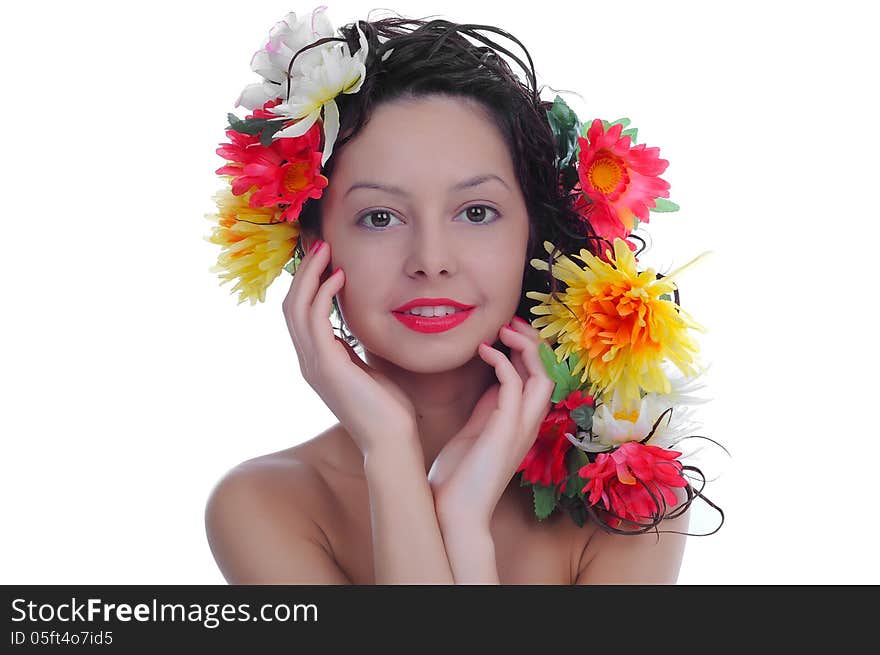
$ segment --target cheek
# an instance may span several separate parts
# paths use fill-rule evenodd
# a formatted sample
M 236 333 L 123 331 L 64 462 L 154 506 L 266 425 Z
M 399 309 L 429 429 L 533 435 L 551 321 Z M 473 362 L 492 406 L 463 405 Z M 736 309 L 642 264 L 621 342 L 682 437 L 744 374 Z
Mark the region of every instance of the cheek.
M 513 289 L 518 294 L 521 289 L 523 276 L 527 265 L 527 246 L 528 234 L 517 229 L 516 233 L 510 233 L 503 239 L 496 243 L 490 248 L 483 248 L 478 259 L 482 270 L 481 274 L 485 279 L 492 280 L 494 288 Z
M 494 317 L 502 321 L 508 320 L 515 312 L 520 302 L 523 291 L 523 258 L 516 254 L 511 254 L 505 257 L 490 257 L 480 260 L 480 267 L 471 270 L 470 276 L 476 283 L 480 297 L 489 303 Z
M 382 257 L 364 257 L 349 258 L 340 256 L 338 264 L 334 263 L 342 268 L 345 274 L 345 284 L 337 294 L 337 301 L 346 324 L 354 333 L 360 328 L 362 332 L 367 328 L 367 322 L 373 320 L 390 302 L 391 293 L 388 287 L 392 278 L 391 272 L 382 269 Z

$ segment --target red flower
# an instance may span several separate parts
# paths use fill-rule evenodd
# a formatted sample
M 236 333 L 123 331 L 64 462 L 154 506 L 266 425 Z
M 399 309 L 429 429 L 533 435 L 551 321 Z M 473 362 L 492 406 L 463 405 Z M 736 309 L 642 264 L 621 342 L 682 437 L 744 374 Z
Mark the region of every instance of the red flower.
M 643 143 L 632 147 L 629 135 L 621 138 L 622 124 L 613 125 L 605 132 L 601 119 L 594 119 L 585 138 L 579 136 L 578 176 L 582 190 L 600 209 L 595 210 L 595 226 L 601 235 L 613 242 L 615 235 L 623 238 L 634 229 L 634 216 L 643 222 L 649 222 L 649 210 L 656 206 L 655 199 L 659 197 L 668 197 L 670 184 L 658 176 L 668 167 L 668 161 L 658 157 L 659 148 L 646 148 Z
M 577 196 L 572 208 L 591 225 L 596 235 L 605 239 L 612 244 L 615 238 L 621 238 L 634 253 L 638 246 L 627 239 L 628 233 L 617 217 L 606 203 L 600 203 L 590 202 L 581 191 L 579 183 L 573 189 Z M 612 260 L 606 254 L 606 250 L 611 250 L 613 259 L 613 246 L 603 241 L 594 240 L 593 242 L 597 257 L 609 264 Z
M 594 401 L 592 396 L 583 394 L 579 389 L 571 393 L 551 409 L 540 426 L 538 436 L 517 470 L 523 472 L 523 479 L 534 484 L 539 483 L 543 485 L 558 485 L 566 479 L 568 475 L 565 464 L 565 455 L 572 444 L 565 436 L 566 431 L 573 434 L 578 430 L 576 424 L 568 412 L 584 404 L 592 405 Z
M 685 487 L 688 483 L 681 474 L 682 464 L 677 459 L 682 453 L 636 442 L 626 442 L 611 453 L 600 453 L 594 462 L 583 466 L 578 472 L 579 476 L 589 481 L 582 491 L 589 494 L 588 503 L 595 506 L 601 498 L 604 508 L 620 517 L 640 523 L 653 520 L 664 513 L 663 501 L 668 508 L 678 504 L 678 496 L 672 491 L 672 487 Z
M 285 207 L 279 220 L 292 221 L 297 219 L 305 201 L 311 198 L 320 198 L 323 190 L 328 184 L 328 179 L 320 174 L 322 153 L 319 149 L 321 136 L 320 126 L 317 122 L 307 133 L 299 137 L 276 139 L 267 147 L 260 144 L 259 137 L 239 133 L 234 130 L 227 130 L 226 134 L 232 143 L 221 145 L 215 152 L 231 162 L 217 170 L 217 174 L 233 175 L 232 190 L 233 195 L 242 195 L 253 187 L 258 189 L 250 196 L 250 205 L 254 207 Z M 279 103 L 280 99 L 266 102 L 262 109 L 257 109 L 249 118 L 276 118 L 267 109 Z

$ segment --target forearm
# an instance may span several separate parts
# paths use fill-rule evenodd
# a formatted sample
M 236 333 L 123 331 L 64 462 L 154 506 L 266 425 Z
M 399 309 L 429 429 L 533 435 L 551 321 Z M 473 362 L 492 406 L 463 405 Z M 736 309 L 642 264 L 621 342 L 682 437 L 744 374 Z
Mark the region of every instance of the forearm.
M 444 516 L 441 511 L 439 521 L 447 554 L 455 584 L 500 585 L 497 567 L 494 542 L 489 526 L 477 521 L 467 521 L 455 516 Z
M 366 454 L 364 462 L 370 504 L 375 584 L 455 584 L 434 507 L 434 501 L 424 468 L 424 459 L 416 437 L 411 445 L 400 445 Z

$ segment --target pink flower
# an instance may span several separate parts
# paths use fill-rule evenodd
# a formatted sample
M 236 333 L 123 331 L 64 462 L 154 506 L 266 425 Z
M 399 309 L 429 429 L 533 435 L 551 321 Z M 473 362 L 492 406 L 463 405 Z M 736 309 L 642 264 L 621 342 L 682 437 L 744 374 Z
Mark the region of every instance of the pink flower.
M 630 136 L 621 137 L 623 124 L 612 125 L 605 133 L 601 119 L 594 119 L 585 138 L 578 137 L 579 147 L 578 175 L 582 191 L 597 207 L 593 212 L 594 225 L 601 235 L 613 242 L 615 236 L 625 238 L 634 228 L 634 216 L 643 222 L 649 222 L 649 210 L 656 206 L 655 198 L 669 196 L 670 184 L 658 176 L 668 167 L 668 161 L 658 157 L 659 148 L 648 148 L 643 144 L 632 146 Z
M 676 487 L 684 487 L 688 484 L 682 474 L 682 464 L 677 459 L 682 453 L 636 442 L 626 442 L 611 453 L 600 453 L 594 462 L 583 466 L 578 472 L 580 477 L 589 480 L 582 492 L 589 492 L 588 503 L 595 506 L 601 499 L 604 508 L 622 518 L 641 523 L 651 521 L 665 513 L 665 508 L 675 506 L 679 501 L 672 489 Z

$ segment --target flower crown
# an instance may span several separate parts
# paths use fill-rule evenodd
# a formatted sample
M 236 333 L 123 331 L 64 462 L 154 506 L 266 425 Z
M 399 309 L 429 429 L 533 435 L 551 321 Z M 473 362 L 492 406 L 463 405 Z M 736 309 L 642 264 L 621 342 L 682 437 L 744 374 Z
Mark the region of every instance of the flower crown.
M 697 345 L 688 330 L 705 330 L 679 306 L 675 278 L 705 254 L 664 277 L 650 268 L 638 271 L 633 231 L 649 219 L 649 212 L 673 212 L 679 207 L 667 199 L 670 185 L 658 176 L 669 166 L 656 149 L 636 144 L 637 131 L 626 117 L 612 122 L 596 119 L 585 125 L 558 95 L 546 115 L 556 140 L 560 184 L 572 190 L 572 207 L 592 227 L 600 255 L 583 248 L 573 261 L 545 240 L 549 260 L 531 259 L 531 264 L 564 284 L 564 291 L 527 291 L 526 297 L 540 302 L 530 309 L 541 338 L 555 342 L 554 350 L 543 343 L 538 347 L 546 369 L 556 384 L 551 408 L 518 471 L 521 486 L 532 486 L 536 517 L 543 520 L 560 507 L 581 527 L 589 516 L 607 530 L 631 534 L 654 529 L 662 519 L 681 515 L 697 496 L 724 514 L 701 493 L 706 479 L 696 467 L 683 465 L 674 447 L 696 424 L 689 420 L 690 407 L 708 401 L 695 395 Z M 294 253 L 300 234 L 298 219 L 306 201 L 320 198 L 329 180 L 320 172 L 332 153 L 339 129 L 338 95 L 359 92 L 365 78 L 368 41 L 358 25 L 358 47 L 353 52 L 345 38 L 336 37 L 322 6 L 302 21 L 292 12 L 271 29 L 267 43 L 252 56 L 251 67 L 264 81 L 246 86 L 235 103 L 253 111 L 243 120 L 229 113 L 228 142 L 215 151 L 228 162 L 216 171 L 228 184 L 213 197 L 219 211 L 205 216 L 216 225 L 205 239 L 222 247 L 216 267 L 223 284 L 235 280 L 240 302 L 264 302 L 266 289 L 284 269 L 293 274 Z M 683 489 L 688 499 L 679 506 L 676 488 Z M 698 489 L 688 480 L 702 480 Z

